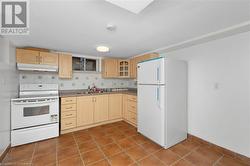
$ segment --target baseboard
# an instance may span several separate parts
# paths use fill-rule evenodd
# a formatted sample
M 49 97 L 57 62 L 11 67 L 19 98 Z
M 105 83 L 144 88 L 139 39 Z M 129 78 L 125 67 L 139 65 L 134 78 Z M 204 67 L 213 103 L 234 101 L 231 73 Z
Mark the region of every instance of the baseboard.
M 9 152 L 11 146 L 9 143 L 8 147 L 4 150 L 4 152 L 2 153 L 0 157 L 0 164 L 2 162 L 6 155 L 7 155 L 8 152 Z M 1 165 L 1 164 L 0 165 Z
M 119 119 L 110 120 L 98 123 L 93 124 L 80 127 L 72 128 L 73 129 L 62 130 L 61 129 L 60 134 L 64 134 L 73 132 L 86 129 L 102 125 L 116 122 L 124 120 L 121 118 L 117 118 Z
M 234 152 L 230 150 L 214 144 L 205 140 L 202 139 L 198 137 L 194 136 L 190 134 L 188 134 L 188 138 L 197 142 L 208 145 L 215 150 L 223 154 L 230 156 L 230 157 L 238 159 L 244 161 L 242 162 L 250 163 L 250 158 L 246 156 L 240 154 L 236 152 Z

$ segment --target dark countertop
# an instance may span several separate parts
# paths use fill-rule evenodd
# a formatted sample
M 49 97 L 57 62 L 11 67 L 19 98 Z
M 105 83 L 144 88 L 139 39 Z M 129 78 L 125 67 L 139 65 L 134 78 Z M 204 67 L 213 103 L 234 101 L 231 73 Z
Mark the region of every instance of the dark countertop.
M 137 93 L 137 89 L 127 88 L 129 89 L 117 91 L 113 90 L 114 91 L 106 91 L 99 93 L 87 93 L 87 90 L 83 89 L 84 90 L 63 90 L 59 91 L 59 96 L 62 97 L 69 97 L 86 96 L 102 95 L 113 94 L 124 94 L 135 95 L 136 97 Z

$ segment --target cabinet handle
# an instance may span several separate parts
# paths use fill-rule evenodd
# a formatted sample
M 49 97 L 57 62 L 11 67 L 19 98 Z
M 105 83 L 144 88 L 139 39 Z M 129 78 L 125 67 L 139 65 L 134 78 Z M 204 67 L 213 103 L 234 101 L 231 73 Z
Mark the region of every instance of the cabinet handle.
M 72 102 L 72 100 L 65 100 L 65 102 Z
M 66 125 L 71 125 L 73 123 L 66 123 Z
M 72 107 L 68 107 L 65 109 L 72 109 Z
M 72 116 L 74 114 L 66 114 L 68 115 L 64 115 L 67 116 Z

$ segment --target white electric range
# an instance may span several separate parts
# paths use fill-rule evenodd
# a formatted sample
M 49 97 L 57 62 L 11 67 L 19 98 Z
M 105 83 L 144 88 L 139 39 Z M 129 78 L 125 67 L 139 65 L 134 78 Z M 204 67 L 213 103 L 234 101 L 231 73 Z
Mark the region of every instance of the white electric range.
M 13 99 L 11 101 L 11 147 L 15 146 L 33 142 L 55 137 L 59 136 L 59 107 L 58 84 L 21 84 L 19 87 L 19 98 Z

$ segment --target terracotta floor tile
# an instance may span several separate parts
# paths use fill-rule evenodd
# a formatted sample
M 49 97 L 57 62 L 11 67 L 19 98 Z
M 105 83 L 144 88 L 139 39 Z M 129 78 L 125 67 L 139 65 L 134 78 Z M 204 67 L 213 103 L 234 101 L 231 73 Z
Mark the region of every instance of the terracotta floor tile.
M 89 141 L 85 142 L 81 144 L 78 145 L 80 152 L 85 152 L 90 151 L 98 148 L 97 147 L 97 146 L 95 142 L 93 141 Z
M 133 136 L 138 134 L 137 130 L 135 129 L 128 129 L 130 130 L 125 130 L 123 133 L 127 136 Z
M 210 148 L 206 147 L 203 147 L 199 148 L 195 151 L 200 154 L 212 163 L 213 163 L 221 157 L 222 157 L 222 154 Z
M 95 150 L 84 153 L 82 153 L 82 156 L 85 164 L 89 164 L 95 162 L 99 160 L 104 159 L 104 156 L 100 150 L 97 149 Z
M 68 134 L 59 135 L 61 136 L 55 139 L 57 139 L 57 142 L 60 142 L 58 143 L 63 142 L 73 141 L 74 139 L 74 138 L 72 133 L 68 133 Z
M 89 135 L 83 135 L 85 136 L 81 136 L 76 138 L 76 142 L 79 144 L 89 141 L 93 140 L 91 139 L 93 138 Z
M 148 153 L 141 147 L 137 145 L 136 146 L 126 151 L 126 152 L 132 159 L 137 161 L 148 155 Z
M 133 163 L 133 161 L 127 154 L 123 153 L 119 153 L 119 154 L 113 156 L 109 158 L 109 162 L 110 161 L 112 166 L 127 166 Z
M 169 165 L 180 159 L 180 157 L 178 155 L 171 151 L 169 150 L 163 149 L 161 150 L 153 155 L 155 155 L 155 156 L 166 164 Z
M 184 146 L 182 144 L 178 144 L 168 149 L 170 150 L 182 157 L 183 156 L 189 153 L 190 151 L 190 149 L 188 149 Z
M 114 142 L 112 138 L 106 136 L 102 136 L 104 137 L 98 138 L 95 139 L 98 145 L 103 146 L 105 146 L 106 145 Z
M 148 141 L 148 139 L 140 134 L 138 134 L 134 136 L 133 135 L 132 139 L 135 140 L 136 143 L 139 144 L 146 143 L 144 142 Z
M 64 149 L 58 149 L 57 154 L 58 161 L 65 159 L 69 157 L 75 156 L 80 154 L 79 153 L 78 150 L 76 146 L 70 146 Z
M 225 156 L 219 161 L 218 165 L 221 166 L 248 166 L 246 164 L 242 163 L 238 160 L 236 160 L 228 156 Z
M 126 138 L 126 135 L 121 133 L 116 133 L 114 134 L 113 134 L 110 136 L 113 140 L 118 141 L 123 139 Z
M 193 164 L 185 160 L 182 159 L 178 161 L 173 165 L 176 166 L 195 166 Z
M 195 165 L 204 166 L 210 166 L 214 163 L 210 160 L 208 160 L 202 155 L 201 154 L 194 151 L 195 152 L 193 152 L 187 156 L 186 155 L 185 160 L 189 161 L 190 162 Z
M 81 156 L 75 156 L 64 160 L 62 160 L 57 164 L 60 166 L 71 166 L 69 165 L 76 166 L 83 166 L 83 163 L 80 157 Z
M 85 136 L 89 135 L 89 131 L 87 130 L 79 130 L 81 131 L 77 131 L 73 133 L 75 137 L 78 137 Z
M 108 145 L 107 145 L 103 147 L 102 146 L 102 150 L 106 156 L 111 156 L 116 154 L 120 152 L 121 152 L 121 150 L 119 146 L 113 143 Z
M 146 150 L 144 151 L 147 151 L 148 153 L 152 153 L 157 151 L 161 149 L 161 147 L 157 144 L 152 142 L 148 142 L 140 145 Z
M 185 146 L 185 148 L 189 150 L 193 150 L 199 147 L 201 145 L 199 143 L 192 141 L 188 140 L 184 140 L 186 141 L 181 142 L 181 145 Z
M 107 135 L 120 134 L 122 133 L 117 129 L 118 128 L 112 127 L 110 128 L 104 129 L 104 131 L 106 134 Z
M 126 149 L 130 148 L 136 145 L 135 141 L 133 139 L 129 138 L 124 138 L 126 139 L 123 139 L 117 142 L 121 148 Z
M 35 149 L 34 156 L 37 157 L 35 156 L 40 156 L 50 153 L 56 153 L 56 140 L 48 140 L 46 141 L 38 142 Z
M 91 166 L 110 166 L 110 165 L 106 159 L 104 160 L 102 160 L 95 163 L 88 165 Z
M 164 165 L 160 160 L 155 157 L 151 155 L 151 156 L 148 157 L 140 161 L 139 164 L 141 166 L 164 166 Z
M 23 151 L 28 152 L 33 152 L 34 151 L 35 145 L 37 143 L 30 143 L 32 144 L 27 144 L 19 146 L 18 146 L 11 148 L 11 151 L 14 152 L 25 152 Z
M 33 166 L 43 166 L 51 164 L 54 164 L 52 165 L 56 164 L 56 153 L 47 153 L 49 154 L 38 156 L 33 158 L 32 163 Z
M 7 154 L 3 162 L 6 163 L 14 163 L 16 162 L 21 163 L 19 162 L 26 163 L 31 163 L 33 153 L 35 149 L 35 144 L 28 144 L 26 145 L 19 146 L 17 147 L 11 148 L 10 152 Z

